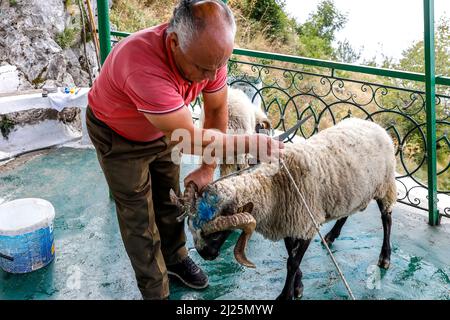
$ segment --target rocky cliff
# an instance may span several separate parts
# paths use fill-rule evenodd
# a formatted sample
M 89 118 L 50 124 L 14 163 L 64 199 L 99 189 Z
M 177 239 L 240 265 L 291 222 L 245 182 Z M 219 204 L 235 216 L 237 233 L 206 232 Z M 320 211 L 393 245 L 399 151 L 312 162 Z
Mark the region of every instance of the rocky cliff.
M 0 0 L 0 93 L 31 89 L 37 89 L 47 86 L 89 86 L 89 70 L 94 78 L 98 70 L 95 50 L 90 34 L 87 34 L 86 53 L 84 49 L 82 33 L 83 26 L 82 19 L 77 0 Z

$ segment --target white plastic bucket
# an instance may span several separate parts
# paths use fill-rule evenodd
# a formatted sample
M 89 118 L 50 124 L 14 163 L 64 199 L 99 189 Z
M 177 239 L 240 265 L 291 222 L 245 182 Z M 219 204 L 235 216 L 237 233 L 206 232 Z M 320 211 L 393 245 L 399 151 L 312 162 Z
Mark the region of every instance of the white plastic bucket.
M 36 198 L 25 198 L 11 201 L 0 205 L 0 253 L 4 256 L 0 258 L 0 267 L 4 270 L 11 273 L 24 273 L 33 271 L 41 268 L 49 264 L 54 258 L 54 247 L 53 222 L 55 215 L 55 210 L 51 203 L 45 200 Z

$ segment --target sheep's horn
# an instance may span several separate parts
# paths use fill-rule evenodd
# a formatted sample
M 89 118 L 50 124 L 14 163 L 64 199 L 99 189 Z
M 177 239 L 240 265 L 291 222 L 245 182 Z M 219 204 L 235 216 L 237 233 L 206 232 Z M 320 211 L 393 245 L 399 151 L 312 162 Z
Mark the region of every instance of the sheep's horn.
M 245 253 L 245 249 L 249 240 L 251 236 L 251 233 L 247 233 L 243 231 L 240 236 L 235 246 L 234 250 L 234 254 L 235 258 L 240 264 L 250 268 L 256 268 L 255 264 L 248 260 Z
M 252 215 L 246 212 L 238 213 L 228 216 L 220 216 L 211 221 L 204 225 L 202 229 L 204 234 L 207 235 L 213 233 L 228 230 L 239 229 L 243 230 L 234 249 L 234 254 L 237 261 L 241 264 L 248 267 L 255 268 L 254 264 L 246 258 L 245 251 L 246 246 L 252 234 L 256 227 L 256 221 Z

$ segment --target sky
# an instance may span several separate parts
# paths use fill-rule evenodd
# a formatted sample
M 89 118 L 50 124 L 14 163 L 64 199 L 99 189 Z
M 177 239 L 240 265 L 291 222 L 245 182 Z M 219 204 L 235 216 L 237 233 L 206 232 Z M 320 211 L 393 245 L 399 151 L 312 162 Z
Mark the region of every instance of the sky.
M 362 48 L 362 59 L 369 59 L 376 56 L 380 59 L 382 54 L 398 59 L 401 57 L 402 51 L 406 49 L 415 41 L 423 39 L 423 0 L 333 0 L 339 11 L 347 15 L 348 21 L 344 28 L 337 33 L 337 40 L 341 40 L 348 39 L 351 44 L 354 48 Z M 288 13 L 300 23 L 305 22 L 308 17 L 317 7 L 321 0 L 285 0 Z M 450 0 L 435 0 L 435 23 L 443 16 L 450 18 Z

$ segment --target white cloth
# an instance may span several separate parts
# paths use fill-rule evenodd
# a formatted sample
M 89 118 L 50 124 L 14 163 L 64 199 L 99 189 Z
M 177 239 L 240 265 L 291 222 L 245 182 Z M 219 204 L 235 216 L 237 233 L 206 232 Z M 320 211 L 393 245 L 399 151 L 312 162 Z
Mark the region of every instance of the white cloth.
M 55 109 L 60 112 L 63 108 L 67 107 L 86 106 L 87 104 L 87 93 L 89 92 L 89 88 L 80 88 L 77 94 L 66 93 L 62 90 L 55 93 L 48 93 L 48 97 L 51 107 Z

